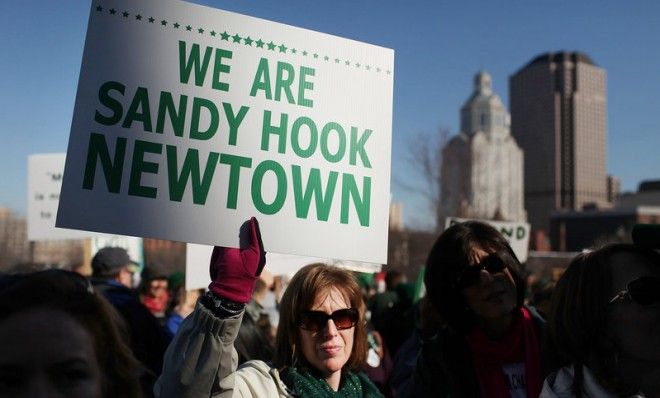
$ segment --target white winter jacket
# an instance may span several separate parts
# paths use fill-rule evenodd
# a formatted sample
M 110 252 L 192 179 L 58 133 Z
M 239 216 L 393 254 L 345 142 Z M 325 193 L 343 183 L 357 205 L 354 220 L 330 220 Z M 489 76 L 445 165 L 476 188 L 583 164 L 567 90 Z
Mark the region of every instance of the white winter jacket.
M 574 377 L 574 370 L 572 366 L 562 368 L 548 376 L 545 381 L 539 398 L 571 398 L 575 397 L 572 391 L 572 385 Z M 616 398 L 615 395 L 605 390 L 596 380 L 591 372 L 587 367 L 583 366 L 583 396 L 586 398 Z M 628 398 L 643 398 L 643 395 L 633 395 Z

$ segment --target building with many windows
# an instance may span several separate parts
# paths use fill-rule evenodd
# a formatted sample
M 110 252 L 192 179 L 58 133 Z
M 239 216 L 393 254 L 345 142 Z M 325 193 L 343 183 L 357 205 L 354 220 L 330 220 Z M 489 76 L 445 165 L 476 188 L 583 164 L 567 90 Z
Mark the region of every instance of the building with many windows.
M 0 207 L 0 271 L 4 270 L 20 262 L 25 262 L 30 260 L 30 248 L 27 239 L 27 227 L 25 218 L 14 214 L 9 208 Z
M 606 162 L 607 131 L 606 90 L 606 71 L 598 66 L 585 54 L 578 52 L 546 53 L 536 57 L 510 77 L 511 133 L 525 153 L 525 204 L 533 230 L 549 232 L 551 214 L 556 211 L 577 211 L 582 209 L 608 207 L 608 196 Z

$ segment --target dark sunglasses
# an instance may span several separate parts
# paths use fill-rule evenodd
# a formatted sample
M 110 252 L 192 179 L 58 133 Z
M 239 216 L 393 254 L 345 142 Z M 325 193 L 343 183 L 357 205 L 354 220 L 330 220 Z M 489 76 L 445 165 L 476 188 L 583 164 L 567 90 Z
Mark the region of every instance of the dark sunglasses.
M 660 279 L 656 277 L 646 276 L 644 277 L 640 277 L 631 281 L 627 284 L 626 289 L 616 294 L 609 302 L 610 304 L 623 299 L 629 299 L 642 306 L 650 306 L 660 304 Z
M 468 267 L 464 269 L 457 279 L 457 283 L 459 287 L 467 287 L 476 284 L 480 281 L 481 271 L 485 270 L 491 274 L 503 272 L 506 266 L 503 260 L 499 257 L 495 255 L 489 255 L 479 263 Z
M 329 319 L 332 319 L 337 329 L 342 330 L 349 329 L 355 326 L 359 318 L 359 314 L 356 308 L 350 308 L 334 311 L 331 315 L 321 311 L 306 311 L 301 313 L 298 323 L 301 329 L 317 332 L 325 328 Z

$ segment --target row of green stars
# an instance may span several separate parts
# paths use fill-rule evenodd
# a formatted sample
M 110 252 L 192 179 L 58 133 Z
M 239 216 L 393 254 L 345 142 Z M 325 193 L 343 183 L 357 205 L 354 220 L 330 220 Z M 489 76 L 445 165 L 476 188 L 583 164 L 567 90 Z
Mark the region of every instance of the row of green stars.
M 384 70 L 378 67 L 374 67 L 370 65 L 364 65 L 358 62 L 354 63 L 348 60 L 342 60 L 338 58 L 333 59 L 327 55 L 321 55 L 317 53 L 310 54 L 307 50 L 300 51 L 295 48 L 289 48 L 283 43 L 277 46 L 273 41 L 265 42 L 261 39 L 255 40 L 249 36 L 243 37 L 237 34 L 231 35 L 225 31 L 221 33 L 214 31 L 216 30 L 207 31 L 201 27 L 194 29 L 200 34 L 208 33 L 211 37 L 220 37 L 222 41 L 250 46 L 254 44 L 256 48 L 266 49 L 270 51 L 279 51 L 279 53 L 301 54 L 306 57 L 310 56 L 316 59 L 321 59 L 327 62 L 333 61 L 337 64 L 343 64 L 346 66 L 353 66 L 357 68 L 363 68 L 369 71 L 374 70 L 379 73 Z M 181 29 L 190 32 L 194 31 L 191 25 L 183 26 L 177 22 L 171 23 L 166 20 L 157 21 L 153 16 L 146 17 L 136 13 L 133 18 L 138 21 L 144 20 L 154 24 L 159 24 L 162 26 L 171 26 L 175 29 Z M 113 8 L 111 8 L 106 11 L 112 15 L 119 15 L 124 18 L 128 18 L 132 15 L 127 11 L 120 12 Z M 100 5 L 96 7 L 96 12 L 103 12 L 105 8 Z M 391 70 L 385 70 L 385 74 L 391 74 Z

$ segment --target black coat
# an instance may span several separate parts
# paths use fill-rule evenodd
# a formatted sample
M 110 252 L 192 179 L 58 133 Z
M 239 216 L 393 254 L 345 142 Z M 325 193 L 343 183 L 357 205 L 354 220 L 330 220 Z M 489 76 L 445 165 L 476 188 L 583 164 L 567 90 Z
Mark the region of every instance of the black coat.
M 95 290 L 102 294 L 115 308 L 122 317 L 127 327 L 130 341 L 130 346 L 135 357 L 143 364 L 145 372 L 140 376 L 142 384 L 149 393 L 153 384 L 162 371 L 163 358 L 168 342 L 167 336 L 158 321 L 140 301 L 137 292 L 113 281 L 97 280 L 92 280 Z
M 469 347 L 463 336 L 445 327 L 432 337 L 423 341 L 421 350 L 410 388 L 407 389 L 407 396 L 414 397 L 459 397 L 463 398 L 480 397 L 479 385 L 475 371 Z M 536 325 L 539 338 L 539 343 L 542 349 L 545 333 L 545 321 L 535 309 L 526 307 L 532 316 Z M 547 371 L 544 360 L 545 356 L 542 350 L 543 377 L 547 376 Z

